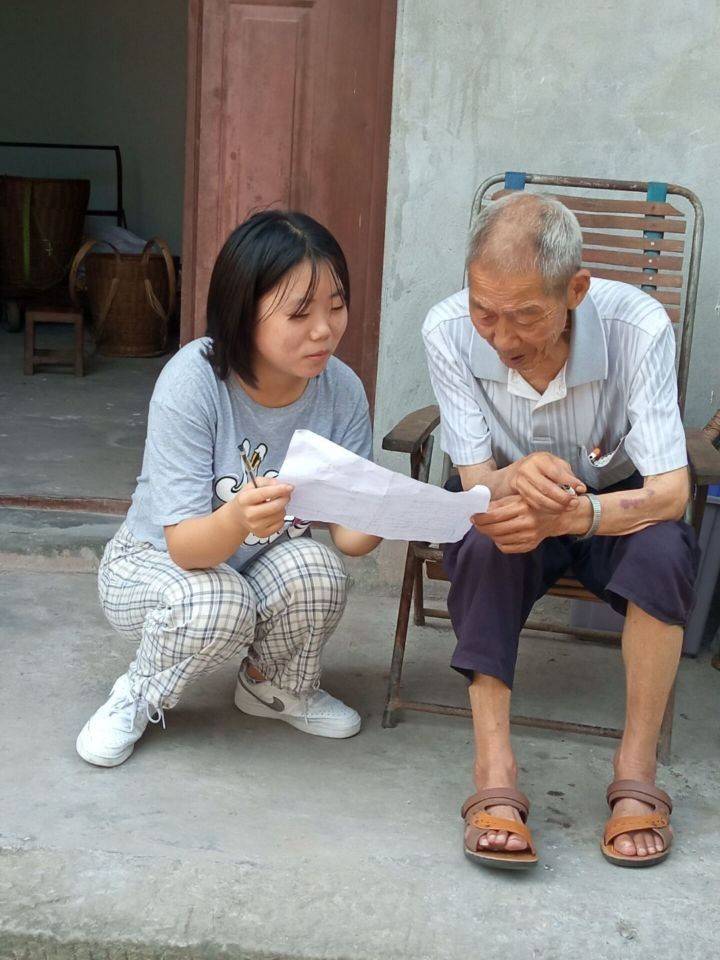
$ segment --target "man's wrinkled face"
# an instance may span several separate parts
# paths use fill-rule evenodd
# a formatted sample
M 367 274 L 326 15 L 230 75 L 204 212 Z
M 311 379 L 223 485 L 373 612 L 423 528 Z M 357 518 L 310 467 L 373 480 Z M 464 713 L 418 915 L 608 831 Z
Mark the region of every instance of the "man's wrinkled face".
M 547 293 L 541 276 L 535 271 L 519 274 L 504 274 L 490 266 L 476 261 L 469 266 L 469 306 L 471 320 L 479 335 L 493 347 L 504 365 L 522 374 L 530 373 L 551 357 L 566 327 L 569 309 L 574 309 L 583 297 L 576 302 L 571 290 L 562 295 Z

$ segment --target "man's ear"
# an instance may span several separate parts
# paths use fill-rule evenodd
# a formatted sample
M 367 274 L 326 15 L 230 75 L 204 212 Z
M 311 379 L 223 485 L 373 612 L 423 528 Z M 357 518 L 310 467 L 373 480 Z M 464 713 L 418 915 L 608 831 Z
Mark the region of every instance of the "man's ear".
M 570 311 L 576 309 L 585 297 L 589 289 L 591 277 L 588 269 L 582 268 L 575 273 L 568 286 L 567 297 L 567 306 Z

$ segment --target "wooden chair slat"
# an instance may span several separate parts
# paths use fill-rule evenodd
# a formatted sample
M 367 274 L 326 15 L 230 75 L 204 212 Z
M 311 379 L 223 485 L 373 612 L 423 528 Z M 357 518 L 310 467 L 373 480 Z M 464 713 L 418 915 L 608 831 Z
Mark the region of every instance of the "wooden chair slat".
M 692 469 L 694 480 L 700 484 L 713 484 L 717 482 L 718 470 L 719 452 L 705 435 L 703 430 L 694 429 L 686 432 L 689 459 Z
M 649 290 L 647 292 L 652 296 L 659 300 L 664 305 L 668 305 L 679 306 L 681 302 L 681 292 L 678 290 L 672 290 L 663 289 L 655 291 Z
M 683 211 L 666 202 L 653 202 L 645 200 L 634 200 L 630 199 L 618 200 L 606 198 L 593 198 L 558 195 L 552 195 L 574 211 L 629 213 L 646 216 L 667 216 L 684 218 Z
M 681 288 L 683 281 L 682 274 L 662 273 L 648 274 L 638 271 L 606 269 L 593 266 L 591 272 L 593 276 L 605 279 L 615 280 L 637 286 L 650 285 L 660 288 L 664 287 Z
M 597 250 L 586 248 L 583 252 L 583 261 L 591 264 L 595 263 L 616 264 L 633 268 L 649 268 L 662 269 L 681 272 L 683 268 L 683 258 L 666 254 L 650 255 L 625 251 Z
M 427 578 L 433 580 L 448 581 L 449 579 L 443 567 L 442 563 L 434 561 L 426 561 L 425 566 Z
M 437 405 L 431 405 L 419 410 L 415 411 L 407 416 L 388 433 L 383 440 L 383 449 L 398 452 L 405 452 L 413 454 L 418 451 L 426 439 L 439 422 L 439 411 Z
M 586 245 L 596 247 L 625 248 L 644 250 L 648 249 L 680 253 L 684 253 L 684 240 L 664 237 L 660 239 L 651 239 L 640 236 L 627 236 L 587 231 L 583 231 L 583 240 Z
M 441 548 L 434 546 L 417 543 L 413 543 L 413 552 L 416 558 L 433 562 L 441 563 L 443 558 L 443 552 Z
M 543 192 L 542 196 L 549 196 L 561 202 L 569 208 L 575 211 L 585 211 L 631 213 L 642 215 L 671 216 L 684 217 L 683 211 L 666 202 L 655 202 L 644 200 L 622 199 L 612 199 L 608 198 L 575 196 Z M 492 200 L 499 199 L 504 196 L 518 191 L 504 189 L 492 194 Z
M 608 214 L 599 214 L 578 212 L 576 216 L 581 226 L 593 228 L 613 229 L 627 231 L 650 231 L 666 233 L 686 233 L 686 220 L 645 217 L 636 217 Z

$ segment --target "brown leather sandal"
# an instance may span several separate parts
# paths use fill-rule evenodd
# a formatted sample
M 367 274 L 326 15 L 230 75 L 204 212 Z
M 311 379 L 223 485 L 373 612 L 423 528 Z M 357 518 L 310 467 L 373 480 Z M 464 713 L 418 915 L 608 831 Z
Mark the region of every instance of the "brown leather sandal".
M 529 809 L 529 801 L 523 793 L 509 788 L 489 788 L 474 794 L 464 802 L 461 813 L 465 821 L 464 852 L 468 858 L 485 866 L 503 869 L 520 870 L 529 869 L 537 864 L 538 859 L 530 831 L 526 825 Z M 491 831 L 505 831 L 521 836 L 528 843 L 528 849 L 519 851 L 497 850 L 478 848 L 480 837 Z M 520 814 L 522 822 L 497 817 L 487 813 L 487 808 L 493 806 L 509 806 L 515 808 Z
M 644 815 L 620 817 L 608 820 L 605 827 L 601 849 L 604 857 L 615 865 L 623 867 L 646 867 L 658 864 L 669 855 L 672 843 L 672 832 L 668 826 L 672 809 L 672 801 L 669 795 L 652 784 L 633 780 L 616 780 L 607 788 L 607 801 L 612 811 L 615 802 L 621 799 L 630 798 L 652 805 L 653 813 Z M 614 849 L 613 842 L 618 835 L 639 830 L 649 830 L 657 834 L 663 840 L 664 848 L 660 853 L 644 856 L 622 854 Z

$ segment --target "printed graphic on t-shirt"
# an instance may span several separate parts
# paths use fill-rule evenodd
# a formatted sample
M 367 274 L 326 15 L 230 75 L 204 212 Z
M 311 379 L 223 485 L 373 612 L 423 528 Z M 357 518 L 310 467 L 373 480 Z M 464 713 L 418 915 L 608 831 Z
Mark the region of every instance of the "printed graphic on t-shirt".
M 236 494 L 251 482 L 243 467 L 242 475 L 228 475 L 220 477 L 214 484 L 215 497 L 225 503 L 232 500 Z M 243 544 L 247 546 L 264 545 L 272 542 L 285 533 L 291 538 L 299 537 L 307 530 L 310 524 L 298 518 L 292 517 L 286 517 L 283 529 L 267 538 L 260 538 L 251 533 L 247 537 Z M 258 444 L 252 454 L 250 441 L 246 438 L 238 448 L 247 458 L 255 474 L 273 478 L 278 476 L 278 471 L 272 468 L 262 473 L 260 469 L 268 453 L 268 446 L 263 443 Z M 239 457 L 241 467 L 242 463 Z

